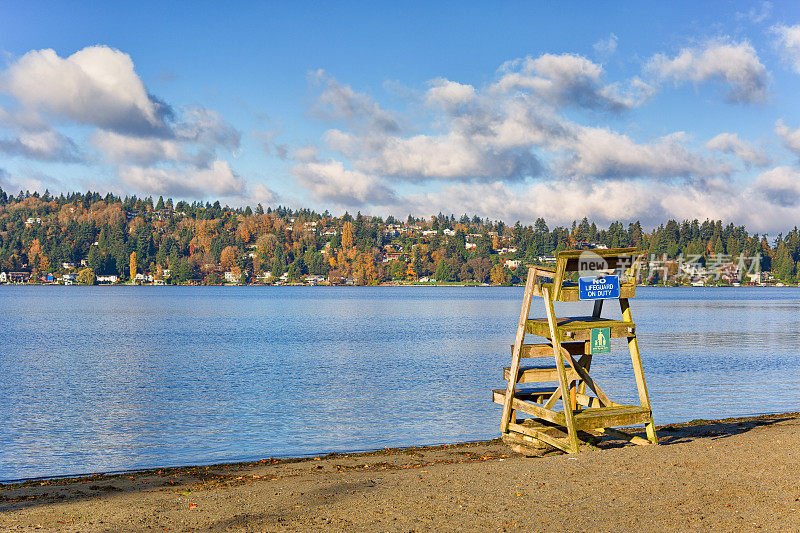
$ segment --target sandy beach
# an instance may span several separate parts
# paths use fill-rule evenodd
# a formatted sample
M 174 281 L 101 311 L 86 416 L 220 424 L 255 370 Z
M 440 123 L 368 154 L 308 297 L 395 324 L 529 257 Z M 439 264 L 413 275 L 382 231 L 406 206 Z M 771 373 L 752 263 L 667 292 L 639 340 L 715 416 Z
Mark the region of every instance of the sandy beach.
M 390 450 L 299 459 L 267 459 L 254 463 L 163 469 L 116 475 L 98 475 L 73 479 L 39 480 L 0 486 L 0 529 L 11 531 L 43 530 L 50 531 L 470 531 L 694 531 L 799 531 L 800 526 L 800 413 L 694 422 L 659 427 L 660 446 L 635 446 L 611 439 L 571 456 L 548 450 L 537 457 L 518 456 L 498 441 Z

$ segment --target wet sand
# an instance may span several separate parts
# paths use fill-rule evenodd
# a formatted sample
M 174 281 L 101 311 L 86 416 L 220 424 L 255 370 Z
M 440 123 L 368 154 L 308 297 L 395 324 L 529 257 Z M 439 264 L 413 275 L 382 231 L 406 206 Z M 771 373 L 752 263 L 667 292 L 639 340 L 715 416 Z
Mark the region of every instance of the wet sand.
M 316 531 L 697 531 L 800 531 L 800 413 L 694 422 L 659 427 L 660 446 L 635 446 L 611 439 L 573 456 L 550 451 L 531 458 L 518 455 L 498 441 L 390 450 L 361 454 L 338 454 L 314 458 L 153 470 L 134 473 L 0 485 L 0 529 L 12 531 Z

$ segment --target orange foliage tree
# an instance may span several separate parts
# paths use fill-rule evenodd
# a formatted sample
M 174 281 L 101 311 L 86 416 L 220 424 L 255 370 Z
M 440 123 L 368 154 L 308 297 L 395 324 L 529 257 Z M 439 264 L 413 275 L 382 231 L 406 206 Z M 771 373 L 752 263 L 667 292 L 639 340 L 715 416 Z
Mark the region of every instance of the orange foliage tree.
M 343 226 L 342 239 L 342 247 L 347 250 L 351 249 L 354 243 L 353 240 L 353 232 L 352 225 L 350 221 L 346 221 Z
M 221 266 L 226 270 L 230 270 L 236 261 L 237 249 L 232 246 L 227 246 L 221 251 L 220 262 Z
M 130 276 L 131 280 L 135 280 L 136 273 L 137 269 L 137 255 L 135 251 L 131 253 L 130 258 Z

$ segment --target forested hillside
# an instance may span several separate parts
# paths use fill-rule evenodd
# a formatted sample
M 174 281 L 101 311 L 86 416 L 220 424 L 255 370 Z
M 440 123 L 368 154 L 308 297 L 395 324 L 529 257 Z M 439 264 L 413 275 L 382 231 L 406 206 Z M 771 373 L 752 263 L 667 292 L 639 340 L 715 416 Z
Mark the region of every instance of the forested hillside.
M 656 258 L 694 257 L 699 263 L 729 261 L 761 254 L 761 270 L 771 270 L 776 279 L 796 281 L 800 247 L 800 236 L 796 227 L 774 237 L 748 233 L 744 227 L 717 221 L 668 221 L 656 228 L 643 228 L 641 224 L 616 222 L 603 229 L 585 219 L 570 226 L 550 228 L 542 218 L 528 226 L 472 217 L 439 214 L 426 219 L 385 217 L 347 214 L 337 217 L 307 209 L 294 210 L 282 207 L 228 208 L 216 203 L 187 202 L 161 198 L 120 197 L 90 192 L 56 196 L 25 193 L 10 195 L 0 189 L 0 272 L 29 271 L 36 280 L 43 274 L 88 268 L 96 275 L 116 275 L 121 280 L 130 279 L 132 270 L 169 283 L 222 283 L 226 279 L 241 282 L 299 281 L 307 276 L 321 276 L 333 283 L 372 284 L 426 278 L 439 280 L 506 284 L 517 280 L 517 266 L 544 261 L 556 251 L 597 243 L 610 247 L 634 246 Z

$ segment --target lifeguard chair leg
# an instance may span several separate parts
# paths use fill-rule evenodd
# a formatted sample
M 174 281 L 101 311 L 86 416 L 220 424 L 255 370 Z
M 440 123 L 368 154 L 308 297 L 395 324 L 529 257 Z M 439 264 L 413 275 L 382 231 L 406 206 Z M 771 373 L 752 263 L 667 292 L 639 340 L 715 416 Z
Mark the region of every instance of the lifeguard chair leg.
M 512 417 L 516 418 L 512 408 L 515 393 L 516 377 L 518 374 L 522 349 L 525 333 L 525 327 L 529 317 L 534 285 L 536 277 L 536 273 L 535 268 L 530 268 L 528 272 L 528 276 L 523 297 L 523 303 L 518 323 L 515 341 L 512 354 L 512 358 L 502 415 L 501 426 L 501 434 L 507 433 Z
M 658 444 L 658 440 L 657 436 L 644 375 L 642 361 L 636 336 L 634 332 L 631 337 L 628 337 L 628 343 L 641 406 L 651 410 L 650 421 L 645 425 L 647 437 L 650 442 L 654 444 Z M 622 298 L 619 300 L 623 318 L 623 321 L 633 323 L 632 315 L 628 299 Z
M 569 390 L 561 346 L 556 326 L 556 319 L 553 301 L 550 297 L 549 291 L 544 287 L 543 293 L 549 326 L 556 365 L 558 372 L 562 403 L 564 408 L 564 415 L 568 436 L 569 453 L 579 453 L 579 442 L 573 418 L 574 415 L 570 399 Z

